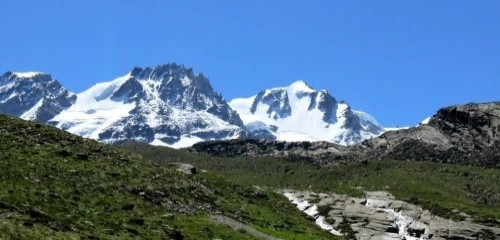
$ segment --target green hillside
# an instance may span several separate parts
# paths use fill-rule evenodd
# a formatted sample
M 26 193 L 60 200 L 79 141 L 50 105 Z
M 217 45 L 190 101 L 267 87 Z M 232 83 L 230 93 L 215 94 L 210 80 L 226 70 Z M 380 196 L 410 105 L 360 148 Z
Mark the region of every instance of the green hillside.
M 360 162 L 345 164 L 335 164 L 325 167 L 319 167 L 312 165 L 264 157 L 241 157 L 227 158 L 194 155 L 181 150 L 177 150 L 161 147 L 157 147 L 135 142 L 123 143 L 122 147 L 132 152 L 141 154 L 146 158 L 159 163 L 165 163 L 178 161 L 187 162 L 207 170 L 220 173 L 233 182 L 245 185 L 254 185 L 265 186 L 278 189 L 287 188 L 305 190 L 309 189 L 319 192 L 333 192 L 355 196 L 363 195 L 363 190 L 382 190 L 390 192 L 399 199 L 418 204 L 443 217 L 458 219 L 462 218 L 458 212 L 463 211 L 471 215 L 479 222 L 492 225 L 500 225 L 497 219 L 500 219 L 500 169 L 492 168 L 485 168 L 454 164 L 446 164 L 430 162 L 398 161 L 393 160 Z
M 137 155 L 90 140 L 83 139 L 52 127 L 0 115 L 0 239 L 193 239 L 256 239 L 259 234 L 285 239 L 331 239 L 331 235 L 318 228 L 283 197 L 271 191 L 244 184 L 239 184 L 211 171 L 190 175 L 176 171 L 176 166 L 152 163 Z M 228 223 L 212 220 L 216 215 L 228 217 L 242 224 L 246 228 L 237 228 Z

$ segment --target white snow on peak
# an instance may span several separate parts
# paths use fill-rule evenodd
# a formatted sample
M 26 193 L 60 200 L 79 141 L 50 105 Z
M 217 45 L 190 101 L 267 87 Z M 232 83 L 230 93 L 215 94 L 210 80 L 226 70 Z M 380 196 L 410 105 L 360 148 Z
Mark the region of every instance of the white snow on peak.
M 371 115 L 365 112 L 354 110 L 352 110 L 354 114 L 355 114 L 363 121 L 367 121 L 372 123 L 378 126 L 381 126 L 375 118 Z
M 336 105 L 336 111 L 335 113 L 336 121 L 324 121 L 325 112 L 317 107 L 310 109 L 312 101 L 318 103 L 328 96 L 327 91 L 319 91 L 315 99 L 311 99 L 313 95 L 298 93 L 312 93 L 317 92 L 306 84 L 304 81 L 297 81 L 286 87 L 274 88 L 264 91 L 264 96 L 270 94 L 274 95 L 276 90 L 286 91 L 288 97 L 288 101 L 291 113 L 282 117 L 276 117 L 275 112 L 269 113 L 270 106 L 263 102 L 255 102 L 258 95 L 247 98 L 236 98 L 229 102 L 231 108 L 237 111 L 243 122 L 247 127 L 263 129 L 266 127 L 275 126 L 279 128 L 274 134 L 277 140 L 286 141 L 328 141 L 337 143 L 343 145 L 351 145 L 358 142 L 347 136 L 352 136 L 352 130 L 344 127 L 349 121 L 349 114 L 350 108 L 346 103 L 340 102 Z M 369 122 L 379 126 L 371 115 L 358 111 L 353 114 L 358 115 L 362 121 L 361 125 L 365 130 L 360 132 L 360 136 L 363 140 L 377 136 L 368 130 Z M 282 99 L 280 99 L 280 109 L 286 102 Z M 252 106 L 256 104 L 255 112 L 252 112 Z M 331 110 L 335 110 L 334 105 Z
M 420 122 L 420 125 L 424 125 L 429 124 L 429 122 L 431 118 L 432 117 L 428 117 L 426 118 Z
M 63 111 L 51 120 L 59 122 L 57 127 L 67 130 L 67 131 L 87 138 L 98 139 L 101 132 L 109 126 L 123 117 L 127 116 L 129 112 L 135 107 L 135 103 L 126 103 L 119 101 L 115 101 L 110 98 L 115 91 L 118 90 L 121 85 L 130 78 L 130 73 L 126 75 L 108 82 L 98 83 L 87 90 L 77 95 L 77 100 L 71 107 Z
M 292 84 L 287 87 L 286 88 L 289 93 L 306 92 L 311 93 L 309 92 L 314 92 L 316 91 L 309 86 L 303 80 L 299 80 L 292 83 Z
M 32 71 L 28 72 L 13 72 L 13 74 L 20 78 L 30 78 L 35 76 L 38 75 L 45 74 L 42 72 L 35 72 Z

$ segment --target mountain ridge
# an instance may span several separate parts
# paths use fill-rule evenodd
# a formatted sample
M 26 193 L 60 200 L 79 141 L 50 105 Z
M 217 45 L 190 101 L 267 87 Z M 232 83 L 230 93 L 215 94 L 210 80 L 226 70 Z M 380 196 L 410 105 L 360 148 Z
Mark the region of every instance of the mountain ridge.
M 188 147 L 199 141 L 253 138 L 274 139 L 278 136 L 276 130 L 280 133 L 279 137 L 288 141 L 330 141 L 347 145 L 357 143 L 363 140 L 380 134 L 383 130 L 370 115 L 350 109 L 349 105 L 332 97 L 326 90 L 316 91 L 303 81 L 297 81 L 284 88 L 295 93 L 291 94 L 281 88 L 260 91 L 260 100 L 274 106 L 269 109 L 275 119 L 282 119 L 288 117 L 296 117 L 297 108 L 305 108 L 316 115 L 309 116 L 307 120 L 318 120 L 315 132 L 311 133 L 304 128 L 301 134 L 296 131 L 281 131 L 284 127 L 258 121 L 254 124 L 243 124 L 241 112 L 237 112 L 211 85 L 209 80 L 201 73 L 195 73 L 193 69 L 174 63 L 169 63 L 152 67 L 134 67 L 127 74 L 106 82 L 100 82 L 77 94 L 70 92 L 48 74 L 37 72 L 6 72 L 0 82 L 0 112 L 23 118 L 53 125 L 75 134 L 108 143 L 114 143 L 129 140 L 143 141 L 155 145 L 177 148 Z M 29 98 L 21 98 L 16 102 L 6 102 L 13 91 L 20 96 L 28 92 Z M 270 98 L 266 91 L 274 92 L 282 95 L 283 104 L 273 100 L 274 95 Z M 252 107 L 254 112 L 263 105 L 255 101 Z M 327 137 L 318 135 L 324 134 L 323 128 L 330 129 Z M 372 127 L 372 132 L 366 135 L 364 128 Z M 11 83 L 14 81 L 25 83 L 22 87 Z M 297 99 L 310 99 L 307 105 Z M 29 88 L 36 85 L 36 93 Z M 337 124 L 339 119 L 343 121 L 343 126 Z M 345 131 L 336 135 L 334 131 Z M 298 98 L 295 94 L 303 94 Z M 343 118 L 337 118 L 341 113 Z M 17 107 L 24 104 L 24 108 Z

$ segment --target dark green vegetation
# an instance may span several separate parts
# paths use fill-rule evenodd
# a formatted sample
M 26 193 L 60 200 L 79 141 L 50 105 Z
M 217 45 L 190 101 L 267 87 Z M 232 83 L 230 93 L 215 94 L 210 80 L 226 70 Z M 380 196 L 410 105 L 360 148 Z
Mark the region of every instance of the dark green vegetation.
M 274 188 L 287 188 L 303 190 L 311 190 L 319 192 L 333 192 L 355 196 L 363 195 L 363 190 L 383 190 L 392 193 L 396 198 L 418 204 L 443 217 L 458 219 L 464 217 L 459 214 L 460 210 L 471 215 L 478 221 L 488 224 L 497 225 L 500 218 L 500 169 L 484 168 L 454 164 L 445 164 L 430 162 L 396 161 L 374 161 L 332 165 L 327 167 L 318 167 L 311 165 L 263 157 L 243 157 L 225 158 L 194 155 L 182 151 L 136 143 L 124 143 L 123 147 L 129 150 L 140 154 L 159 163 L 172 162 L 188 162 L 200 168 L 221 173 L 229 180 L 238 184 L 266 186 Z
M 255 188 L 251 185 L 234 183 L 235 174 L 228 174 L 230 181 L 216 173 L 211 172 L 188 175 L 176 171 L 173 166 L 152 163 L 134 154 L 126 153 L 122 150 L 68 134 L 55 128 L 0 115 L 0 239 L 117 239 L 145 238 L 150 239 L 211 239 L 215 238 L 230 239 L 255 239 L 249 233 L 214 222 L 209 217 L 214 214 L 223 214 L 266 234 L 283 239 L 326 239 L 332 236 L 318 228 L 283 197 L 269 190 Z M 197 158 L 176 151 L 192 160 Z M 250 182 L 243 179 L 237 182 L 244 183 Z M 241 177 L 249 178 L 250 172 Z M 223 169 L 217 165 L 212 169 Z

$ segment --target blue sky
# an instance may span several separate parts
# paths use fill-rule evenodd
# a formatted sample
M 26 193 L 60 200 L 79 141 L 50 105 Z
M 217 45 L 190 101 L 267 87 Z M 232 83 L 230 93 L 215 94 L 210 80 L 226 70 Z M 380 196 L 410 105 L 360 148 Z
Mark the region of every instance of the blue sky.
M 303 79 L 316 89 L 327 89 L 338 99 L 347 101 L 353 108 L 365 111 L 375 116 L 383 126 L 413 125 L 443 106 L 478 101 L 500 100 L 500 1 L 443 1 L 292 1 L 224 1 L 220 0 L 138 1 L 123 0 L 109 1 L 92 0 L 86 1 L 17 1 L 0 1 L 2 12 L 0 19 L 0 72 L 37 70 L 50 73 L 70 90 L 80 92 L 97 82 L 110 80 L 126 73 L 134 66 L 147 67 L 169 62 L 177 62 L 191 67 L 209 77 L 215 89 L 228 99 L 240 96 L 250 96 L 265 88 L 288 85 L 295 80 Z

